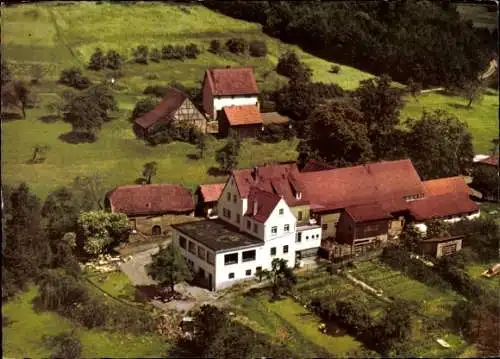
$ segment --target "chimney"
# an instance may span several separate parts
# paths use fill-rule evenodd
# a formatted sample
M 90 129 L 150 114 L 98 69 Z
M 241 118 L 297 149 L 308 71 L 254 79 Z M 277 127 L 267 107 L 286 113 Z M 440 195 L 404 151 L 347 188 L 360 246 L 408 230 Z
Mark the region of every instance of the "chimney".
M 258 204 L 257 200 L 254 200 L 253 205 L 253 211 L 252 213 L 254 217 L 257 213 L 258 209 Z
M 254 166 L 252 172 L 252 178 L 255 180 L 253 181 L 257 181 L 258 173 L 258 167 L 256 166 Z

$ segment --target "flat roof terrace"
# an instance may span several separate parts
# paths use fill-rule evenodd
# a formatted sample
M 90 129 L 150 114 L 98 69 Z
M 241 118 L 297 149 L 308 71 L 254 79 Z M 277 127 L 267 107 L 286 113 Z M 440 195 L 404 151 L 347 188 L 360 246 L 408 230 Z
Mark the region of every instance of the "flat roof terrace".
M 216 252 L 239 249 L 249 247 L 259 246 L 265 243 L 261 240 L 240 231 L 237 227 L 231 225 L 219 219 L 214 219 L 212 220 L 204 220 L 171 225 L 171 227 L 186 235 Z

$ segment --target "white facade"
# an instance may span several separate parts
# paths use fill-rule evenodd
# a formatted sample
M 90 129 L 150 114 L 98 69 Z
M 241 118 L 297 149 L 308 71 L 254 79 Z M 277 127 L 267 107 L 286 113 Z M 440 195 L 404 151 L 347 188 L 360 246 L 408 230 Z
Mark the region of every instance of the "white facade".
M 241 231 L 263 241 L 259 244 L 243 248 L 237 248 L 215 252 L 207 248 L 196 240 L 185 235 L 174 229 L 173 234 L 174 242 L 181 248 L 181 252 L 193 267 L 194 271 L 198 272 L 201 267 L 207 279 L 211 279 L 211 287 L 216 290 L 230 286 L 238 281 L 255 278 L 257 268 L 270 270 L 273 259 L 278 258 L 286 259 L 288 267 L 295 267 L 297 251 L 319 249 L 321 240 L 321 227 L 317 225 L 308 225 L 297 227 L 297 220 L 283 198 L 278 202 L 264 223 L 256 221 L 251 217 L 243 215 L 247 212 L 248 200 L 241 197 L 232 175 L 225 186 L 217 204 L 217 212 L 220 219 L 234 226 Z M 198 246 L 204 249 L 201 256 L 195 249 L 196 254 L 189 252 L 189 244 L 180 245 L 179 237 L 184 237 L 189 242 L 193 242 L 193 246 Z M 210 253 L 215 257 L 214 264 L 208 263 L 205 253 Z
M 466 218 L 466 219 L 470 220 L 481 217 L 480 216 L 480 210 L 476 211 L 478 212 L 472 214 L 468 216 L 455 216 L 451 218 L 446 219 L 442 220 L 447 223 L 455 223 L 462 220 Z M 427 232 L 427 227 L 425 223 L 415 223 L 414 226 L 418 229 L 424 234 Z
M 245 95 L 243 96 L 214 96 L 213 101 L 213 118 L 216 118 L 217 112 L 228 106 L 256 105 L 258 105 L 258 99 L 257 95 Z

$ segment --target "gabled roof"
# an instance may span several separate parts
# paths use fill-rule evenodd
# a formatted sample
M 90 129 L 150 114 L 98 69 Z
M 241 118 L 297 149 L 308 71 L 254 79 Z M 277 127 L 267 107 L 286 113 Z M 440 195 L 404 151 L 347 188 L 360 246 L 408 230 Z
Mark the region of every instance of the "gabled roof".
M 399 160 L 397 161 L 386 161 L 358 166 L 313 172 L 301 172 L 298 178 L 306 199 L 318 209 L 330 210 L 344 208 L 350 206 L 376 202 L 394 201 L 398 202 L 404 197 L 424 193 L 424 188 L 418 175 L 410 160 Z
M 479 206 L 471 200 L 468 195 L 461 193 L 449 193 L 443 195 L 428 197 L 413 201 L 408 204 L 411 215 L 418 221 L 423 221 L 442 217 L 459 215 L 479 211 Z
M 199 186 L 199 191 L 203 197 L 204 202 L 214 202 L 218 200 L 223 191 L 225 184 L 226 183 L 216 183 L 214 184 L 203 184 Z
M 109 201 L 113 212 L 121 212 L 130 215 L 148 215 L 170 213 L 175 213 L 190 212 L 194 210 L 194 201 L 190 190 L 180 185 L 172 184 L 151 184 L 147 185 L 130 185 L 120 186 L 107 193 L 106 197 Z
M 241 106 L 227 106 L 223 108 L 226 117 L 231 127 L 232 126 L 250 125 L 257 124 L 262 124 L 263 122 L 261 114 L 258 109 L 257 105 L 243 105 Z
M 348 215 L 353 219 L 355 223 L 359 223 L 377 220 L 390 219 L 393 217 L 384 210 L 382 206 L 378 203 L 372 203 L 368 204 L 347 207 L 345 210 Z
M 216 68 L 214 69 L 210 69 L 206 71 L 205 78 L 208 82 L 212 95 L 224 96 L 245 95 L 251 95 L 259 93 L 253 70 L 252 68 Z
M 158 105 L 151 111 L 136 119 L 135 123 L 141 126 L 142 128 L 147 129 L 149 128 L 160 120 L 170 120 L 171 118 L 187 98 L 186 94 L 179 90 L 174 88 L 168 88 L 166 95 Z
M 247 211 L 244 216 L 250 217 L 257 221 L 262 223 L 266 222 L 269 217 L 274 209 L 280 201 L 281 197 L 271 192 L 265 191 L 260 189 L 256 187 L 251 187 L 250 192 L 248 198 L 248 202 Z M 257 208 L 254 214 L 254 206 L 258 207 Z
M 461 193 L 469 195 L 473 193 L 466 183 L 462 176 L 457 176 L 455 177 L 450 177 L 431 180 L 425 181 L 422 182 L 424 187 L 425 192 L 425 196 L 436 196 L 451 193 Z
M 296 193 L 302 193 L 301 183 L 298 179 L 299 172 L 294 161 L 290 163 L 274 164 L 251 168 L 235 170 L 232 173 L 241 197 L 246 198 L 249 196 L 250 188 L 254 186 L 284 198 L 285 202 L 290 206 L 308 203 L 303 199 L 296 199 Z

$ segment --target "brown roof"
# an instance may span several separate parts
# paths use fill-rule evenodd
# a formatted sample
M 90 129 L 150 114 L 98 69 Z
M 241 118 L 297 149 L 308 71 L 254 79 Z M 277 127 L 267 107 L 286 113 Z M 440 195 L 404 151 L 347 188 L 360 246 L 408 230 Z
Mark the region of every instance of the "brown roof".
M 455 193 L 472 194 L 471 189 L 467 185 L 464 178 L 461 176 L 454 177 L 450 177 L 431 180 L 425 181 L 422 182 L 424 187 L 425 192 L 425 196 L 436 196 L 451 193 Z
M 130 215 L 146 215 L 170 213 L 175 213 L 190 212 L 194 210 L 194 203 L 191 191 L 181 185 L 169 184 L 151 184 L 147 185 L 130 185 L 120 186 L 107 193 L 106 197 L 109 201 L 113 212 L 121 212 Z
M 293 206 L 307 203 L 304 198 L 297 199 L 295 194 L 303 192 L 298 177 L 299 173 L 296 165 L 293 161 L 292 163 L 276 164 L 267 165 L 248 169 L 244 169 L 234 170 L 232 173 L 235 179 L 236 184 L 241 197 L 246 199 L 249 195 L 250 189 L 254 185 L 262 190 L 270 192 L 283 197 L 285 201 L 289 206 Z
M 281 197 L 271 192 L 265 191 L 260 189 L 256 187 L 251 187 L 250 192 L 248 198 L 248 204 L 247 211 L 245 216 L 250 217 L 259 222 L 264 223 L 269 217 L 274 209 L 277 205 L 281 199 Z M 255 214 L 254 211 L 254 205 L 257 206 Z
M 257 105 L 243 105 L 241 106 L 227 106 L 223 108 L 223 110 L 230 125 L 231 126 L 249 125 L 256 124 L 262 124 L 263 122 L 261 114 L 258 109 Z
M 418 221 L 423 221 L 435 218 L 465 214 L 479 210 L 479 206 L 468 197 L 468 195 L 461 193 L 449 193 L 443 195 L 428 197 L 410 202 L 409 207 L 411 215 Z
M 367 204 L 347 207 L 345 210 L 354 221 L 354 222 L 358 223 L 376 220 L 389 219 L 393 217 L 388 213 L 387 213 L 379 203 L 370 203 L 372 204 Z
M 312 159 L 308 161 L 302 169 L 301 172 L 313 172 L 327 170 L 331 169 L 335 169 L 336 168 L 324 162 L 317 160 Z
M 186 94 L 179 90 L 174 88 L 169 88 L 163 100 L 151 111 L 136 119 L 135 123 L 146 129 L 150 128 L 154 124 L 161 120 L 166 121 L 170 120 L 171 118 L 187 98 Z
M 291 121 L 288 117 L 281 115 L 277 112 L 269 112 L 265 113 L 262 113 L 262 117 L 264 125 L 275 124 L 287 124 Z
M 410 160 L 400 160 L 396 161 L 386 161 L 365 165 L 313 172 L 301 172 L 299 178 L 305 197 L 311 204 L 315 204 L 316 209 L 330 210 L 344 208 L 350 206 L 376 202 L 382 202 L 391 201 L 400 202 L 403 197 L 424 193 L 424 188 L 419 177 Z
M 222 193 L 223 189 L 224 189 L 225 183 L 216 183 L 214 184 L 203 184 L 199 186 L 199 190 L 201 194 L 203 197 L 204 202 L 213 202 L 217 201 Z
M 490 156 L 484 159 L 479 161 L 478 163 L 484 164 L 496 167 L 500 166 L 499 165 L 499 160 L 500 154 L 495 154 L 497 155 Z
M 258 94 L 259 93 L 253 70 L 252 68 L 221 68 L 217 69 L 211 69 L 207 70 L 205 77 L 209 83 L 209 86 L 213 95 L 225 96 Z

